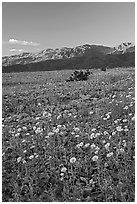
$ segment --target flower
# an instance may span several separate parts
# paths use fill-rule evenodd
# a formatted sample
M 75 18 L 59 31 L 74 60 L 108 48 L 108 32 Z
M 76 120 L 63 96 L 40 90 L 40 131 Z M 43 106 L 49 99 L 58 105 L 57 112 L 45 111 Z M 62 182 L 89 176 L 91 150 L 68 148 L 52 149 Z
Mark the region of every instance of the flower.
M 104 135 L 108 135 L 109 133 L 106 131 L 104 131 Z
M 127 110 L 128 108 L 128 106 L 126 106 L 122 109 Z
M 97 146 L 93 143 L 90 147 L 91 147 L 91 149 L 95 148 Z
M 60 176 L 63 177 L 64 175 L 64 173 L 61 173 Z
M 78 136 L 80 135 L 75 135 L 76 138 L 80 137 Z
M 86 143 L 88 144 L 85 144 L 84 148 L 85 146 L 85 148 L 89 147 L 90 143 Z
M 26 142 L 25 138 L 23 141 L 22 139 L 22 143 Z
M 94 113 L 95 112 L 91 111 L 89 113 L 90 115 Z
M 79 131 L 80 130 L 77 126 L 76 128 L 75 126 L 74 131 Z
M 27 127 L 23 126 L 22 128 L 23 130 L 27 130 Z
M 124 149 L 122 148 L 118 149 L 117 148 L 117 153 L 120 154 L 124 152 Z
M 112 136 L 113 136 L 117 133 L 115 132 L 116 131 L 112 132 Z
M 107 157 L 111 157 L 113 154 L 113 152 L 111 152 L 107 154 Z
M 34 155 L 32 155 L 28 158 L 31 159 L 35 158 L 34 157 Z
M 93 139 L 95 137 L 95 133 L 93 133 L 90 135 L 90 139 Z
M 22 129 L 20 128 L 19 127 L 17 131 L 20 132 L 21 132 Z
M 96 151 L 99 151 L 100 148 L 97 146 L 95 148 Z
M 55 134 L 53 132 L 49 132 L 48 135 L 49 136 L 51 136 Z
M 26 162 L 27 161 L 23 159 L 22 163 L 23 162 L 24 165 Z
M 98 156 L 93 156 L 92 159 L 93 161 L 97 161 L 98 160 Z
M 21 161 L 21 157 L 18 157 L 17 159 L 17 163 L 19 163 Z
M 108 144 L 105 144 L 105 148 L 108 152 L 109 150 L 110 143 L 106 143 Z
M 94 128 L 90 131 L 94 131 L 92 132 L 96 131 L 96 128 Z
M 116 127 L 116 129 L 119 133 L 120 132 L 124 129 L 121 128 L 121 126 L 117 126 L 119 127 Z
M 123 119 L 123 122 L 127 122 L 128 120 L 127 119 Z
M 70 160 L 70 164 L 71 162 L 72 164 L 76 162 L 76 158 L 74 157 L 73 156 Z
M 64 172 L 65 173 L 67 169 L 66 167 L 62 167 L 61 172 Z
M 75 146 L 79 148 L 82 147 L 84 143 L 82 142 L 78 144 Z

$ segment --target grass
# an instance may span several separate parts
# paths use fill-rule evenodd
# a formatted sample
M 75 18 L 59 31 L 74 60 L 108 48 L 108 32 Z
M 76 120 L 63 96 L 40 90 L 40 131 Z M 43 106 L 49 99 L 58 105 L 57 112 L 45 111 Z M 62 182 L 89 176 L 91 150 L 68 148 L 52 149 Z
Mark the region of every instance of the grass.
M 118 68 L 102 72 L 96 69 L 90 77 L 88 81 L 70 82 L 65 82 L 72 72 L 71 70 L 67 71 L 26 73 L 17 73 L 3 74 L 3 91 L 2 95 L 3 99 L 2 122 L 3 133 L 2 138 L 3 143 L 2 166 L 2 185 L 3 189 L 2 198 L 3 202 L 54 202 L 58 201 L 65 202 L 78 202 L 82 201 L 87 202 L 131 202 L 135 201 L 135 111 L 134 107 L 135 103 L 134 92 L 135 83 L 134 68 Z

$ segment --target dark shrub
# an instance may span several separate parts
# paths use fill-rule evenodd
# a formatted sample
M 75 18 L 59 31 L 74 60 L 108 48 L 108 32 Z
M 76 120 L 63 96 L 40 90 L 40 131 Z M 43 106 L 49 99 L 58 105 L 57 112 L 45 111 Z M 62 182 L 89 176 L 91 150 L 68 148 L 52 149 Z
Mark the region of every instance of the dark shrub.
M 101 70 L 102 71 L 106 71 L 107 68 L 106 67 L 102 67 Z
M 65 81 L 84 81 L 88 80 L 88 76 L 91 74 L 89 70 L 84 71 L 86 72 L 80 71 L 75 70 L 71 75 L 72 76 L 68 77 L 70 78 Z

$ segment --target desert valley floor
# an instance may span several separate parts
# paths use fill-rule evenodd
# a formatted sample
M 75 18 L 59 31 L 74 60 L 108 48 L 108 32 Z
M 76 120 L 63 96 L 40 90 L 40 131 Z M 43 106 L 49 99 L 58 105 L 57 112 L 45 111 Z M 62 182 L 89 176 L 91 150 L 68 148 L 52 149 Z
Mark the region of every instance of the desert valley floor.
M 78 202 L 82 201 L 87 202 L 95 201 L 102 202 L 109 202 L 113 201 L 120 202 L 133 202 L 135 199 L 135 101 L 135 68 L 119 68 L 109 69 L 104 72 L 100 70 L 93 70 L 87 81 L 82 81 L 66 82 L 66 80 L 71 74 L 73 70 L 46 72 L 37 72 L 5 73 L 2 77 L 2 169 L 3 202 L 40 202 L 54 202 L 58 201 L 67 202 Z

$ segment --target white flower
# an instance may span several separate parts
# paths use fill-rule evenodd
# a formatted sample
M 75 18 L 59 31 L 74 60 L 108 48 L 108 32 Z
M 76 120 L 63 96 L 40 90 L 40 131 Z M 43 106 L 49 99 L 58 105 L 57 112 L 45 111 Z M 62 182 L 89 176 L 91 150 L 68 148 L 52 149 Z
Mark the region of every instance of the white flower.
M 20 136 L 20 133 L 16 133 L 15 136 L 15 137 Z
M 94 128 L 90 131 L 94 131 L 92 132 L 96 131 L 96 128 Z
M 53 131 L 56 133 L 60 132 L 59 131 L 59 128 L 57 128 Z
M 17 130 L 18 132 L 22 132 L 20 131 L 23 129 L 19 128 Z
M 97 146 L 95 148 L 96 151 L 99 151 L 100 148 Z
M 62 173 L 59 175 L 63 177 L 64 175 L 64 173 Z
M 62 116 L 60 115 L 62 114 L 58 115 L 57 119 L 58 119 Z
M 86 143 L 84 147 L 86 148 L 90 146 L 90 143 L 87 143 L 87 145 Z
M 117 150 L 118 155 L 119 154 L 124 152 L 124 149 L 122 148 L 118 149 Z
M 110 134 L 106 131 L 104 131 L 104 136 Z
M 74 131 L 79 131 L 80 130 L 77 126 L 76 128 L 75 126 Z
M 135 121 L 135 115 L 134 118 L 133 116 L 131 120 L 134 121 Z
M 126 142 L 127 141 L 123 140 L 123 146 L 126 147 Z
M 22 163 L 23 162 L 24 165 L 26 162 L 27 161 L 23 159 Z
M 98 160 L 98 156 L 93 156 L 92 159 L 93 161 L 97 161 Z
M 80 135 L 75 135 L 76 138 L 80 137 L 78 136 Z
M 106 143 L 108 144 L 105 144 L 105 148 L 108 152 L 109 150 L 110 143 Z
M 44 111 L 43 114 L 43 116 L 46 116 L 47 112 L 48 111 Z
M 113 133 L 112 131 L 112 136 L 116 135 L 116 134 L 115 130 Z
M 21 161 L 21 157 L 18 157 L 17 159 L 17 163 L 19 163 Z
M 89 183 L 92 184 L 94 183 L 94 180 L 92 179 L 90 179 Z
M 92 148 L 90 149 L 93 149 L 97 146 L 93 143 L 90 147 Z
M 35 131 L 36 135 L 37 134 L 42 132 L 42 130 L 39 126 Z
M 67 168 L 66 167 L 62 167 L 61 172 L 66 172 L 67 170 Z
M 57 125 L 57 128 L 61 128 L 62 126 L 61 125 Z
M 36 120 L 39 120 L 40 118 L 41 117 L 36 117 Z
M 36 155 L 35 158 L 38 158 L 39 155 Z
M 96 139 L 99 135 L 100 137 L 100 133 L 96 133 L 95 135 Z
M 119 133 L 120 132 L 124 129 L 121 128 L 121 126 L 117 126 L 119 127 L 116 127 L 116 129 Z
M 95 137 L 95 133 L 93 133 L 90 135 L 90 139 L 93 139 Z
M 107 157 L 111 157 L 113 154 L 113 152 L 111 152 L 107 154 Z
M 82 142 L 78 144 L 75 146 L 79 148 L 82 147 L 84 143 Z
M 26 142 L 25 138 L 23 141 L 22 139 L 22 143 Z
M 70 159 L 70 163 L 75 163 L 76 162 L 76 158 L 74 157 L 73 157 Z
M 122 109 L 127 110 L 128 108 L 128 106 L 126 106 Z
M 34 125 L 33 130 L 36 130 L 36 126 L 35 127 Z
M 109 116 L 108 114 L 106 119 L 109 119 L 110 118 L 110 114 Z
M 31 159 L 35 158 L 34 157 L 34 155 L 32 155 L 28 158 Z
M 125 122 L 129 121 L 126 119 L 121 120 L 124 122 Z
M 51 136 L 55 134 L 53 132 L 49 132 L 48 135 L 49 136 Z
M 71 132 L 72 135 L 75 135 L 75 132 Z
M 94 113 L 95 112 L 91 111 L 89 113 L 90 115 Z

